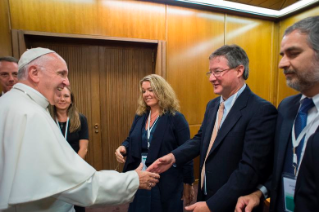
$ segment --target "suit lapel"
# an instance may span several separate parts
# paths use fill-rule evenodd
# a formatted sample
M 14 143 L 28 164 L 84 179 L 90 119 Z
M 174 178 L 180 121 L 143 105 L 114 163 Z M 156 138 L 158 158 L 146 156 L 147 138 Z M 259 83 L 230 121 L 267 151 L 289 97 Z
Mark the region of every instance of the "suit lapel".
M 201 154 L 204 157 L 201 157 L 201 163 L 199 164 L 203 164 L 205 158 L 207 153 L 208 148 L 211 138 L 215 122 L 220 100 L 218 97 L 215 102 L 213 102 L 211 107 L 210 107 L 208 111 L 206 120 L 207 124 L 207 127 L 206 125 L 204 136 Z
M 298 111 L 299 105 L 299 101 L 301 97 L 301 95 L 297 95 L 292 101 L 287 103 L 287 107 L 283 109 L 281 109 L 282 117 L 279 117 L 283 120 L 282 121 L 280 125 L 277 129 L 280 134 L 278 136 L 279 139 L 275 141 L 278 142 L 278 157 L 277 162 L 278 164 L 276 173 L 281 175 L 281 171 L 283 167 L 288 143 L 291 142 L 290 136 L 292 132 L 292 128 L 294 120 Z
M 148 151 L 148 154 L 146 164 L 149 165 L 155 161 L 158 158 L 162 143 L 164 139 L 164 136 L 169 125 L 168 122 L 168 115 L 163 115 L 158 119 L 156 128 L 153 135 L 150 147 Z
M 238 121 L 241 117 L 241 110 L 247 106 L 247 103 L 249 98 L 252 94 L 252 93 L 247 85 L 246 86 L 246 87 L 242 94 L 238 97 L 231 109 L 227 115 L 227 116 L 218 132 L 218 133 L 212 148 L 209 154 L 209 156 L 212 154 L 221 143 L 225 137 L 230 131 L 233 127 Z

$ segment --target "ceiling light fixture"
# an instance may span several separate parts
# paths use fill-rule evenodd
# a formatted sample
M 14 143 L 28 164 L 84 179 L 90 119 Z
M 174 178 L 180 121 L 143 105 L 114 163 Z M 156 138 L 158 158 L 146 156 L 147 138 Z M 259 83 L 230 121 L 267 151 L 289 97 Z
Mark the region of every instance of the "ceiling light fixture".
M 239 3 L 226 1 L 222 0 L 177 0 L 175 1 L 190 3 L 201 5 L 209 6 L 209 7 L 225 9 L 235 11 L 253 14 L 257 15 L 262 16 L 277 18 L 284 16 L 301 9 L 312 4 L 319 2 L 319 0 L 301 0 L 281 10 L 275 10 L 258 7 Z

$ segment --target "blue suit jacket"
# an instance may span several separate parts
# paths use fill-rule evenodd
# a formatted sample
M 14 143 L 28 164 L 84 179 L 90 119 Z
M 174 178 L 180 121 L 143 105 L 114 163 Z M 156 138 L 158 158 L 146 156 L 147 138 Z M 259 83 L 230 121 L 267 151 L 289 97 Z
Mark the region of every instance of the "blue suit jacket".
M 158 121 L 155 129 L 150 147 L 148 151 L 148 156 L 146 162 L 147 166 L 153 163 L 157 159 L 171 152 L 190 138 L 190 133 L 188 123 L 182 114 L 177 111 L 175 115 L 168 113 L 161 116 Z M 174 196 L 178 196 L 178 202 L 181 199 L 183 190 L 183 183 L 194 183 L 193 164 L 193 160 L 190 159 L 184 166 L 178 167 L 172 167 L 166 172 L 162 173 L 158 185 L 161 192 L 161 202 L 176 201 L 176 200 L 171 198 Z M 136 115 L 134 120 L 128 138 L 121 144 L 127 148 L 127 157 L 123 172 L 136 169 L 139 165 L 141 161 L 142 139 L 142 130 L 145 125 L 148 113 L 141 116 Z M 163 208 L 165 208 L 164 204 Z
M 259 183 L 263 183 L 268 177 L 271 171 L 273 152 L 273 137 L 275 130 L 277 113 L 276 109 L 272 104 L 252 93 L 248 85 L 243 92 L 237 99 L 235 103 L 229 112 L 220 129 L 206 162 L 206 174 L 208 195 L 204 196 L 199 183 L 198 194 L 198 201 L 202 201 L 206 200 L 206 202 L 211 211 L 224 212 L 231 211 L 233 212 L 238 198 L 255 190 Z M 220 98 L 218 97 L 208 103 L 203 121 L 200 130 L 196 136 L 177 149 L 173 151 L 176 159 L 177 165 L 182 164 L 200 154 L 200 171 L 201 171 L 211 137 L 217 112 L 220 102 Z

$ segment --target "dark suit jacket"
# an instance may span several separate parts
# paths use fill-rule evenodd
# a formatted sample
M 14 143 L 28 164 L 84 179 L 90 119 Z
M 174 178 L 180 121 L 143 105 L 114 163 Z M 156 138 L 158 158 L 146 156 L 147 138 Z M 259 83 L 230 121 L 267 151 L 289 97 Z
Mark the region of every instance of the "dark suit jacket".
M 275 151 L 273 172 L 271 176 L 267 181 L 265 185 L 267 189 L 270 194 L 271 201 L 270 202 L 270 212 L 277 212 L 279 198 L 282 198 L 281 193 L 281 189 L 282 173 L 284 166 L 285 158 L 289 142 L 292 142 L 291 137 L 293 123 L 298 111 L 300 104 L 301 94 L 291 96 L 284 99 L 280 104 L 278 108 L 278 114 L 276 130 L 275 139 Z
M 190 138 L 190 133 L 188 123 L 182 114 L 178 112 L 174 116 L 168 113 L 161 116 L 158 121 L 156 126 L 148 153 L 146 163 L 147 167 L 157 159 L 171 152 Z M 166 172 L 162 173 L 158 185 L 161 192 L 161 202 L 174 201 L 171 197 L 178 195 L 180 200 L 182 196 L 183 188 L 183 183 L 194 183 L 193 165 L 193 161 L 189 160 L 184 166 L 178 167 L 172 167 Z M 127 148 L 127 157 L 123 172 L 136 169 L 139 165 L 141 161 L 142 139 L 142 130 L 145 125 L 148 113 L 141 116 L 136 115 L 134 120 L 128 138 L 121 144 Z
M 319 210 L 319 159 L 318 155 L 319 151 L 319 133 L 315 133 L 315 134 L 311 136 L 308 140 L 307 145 L 302 162 L 298 176 L 296 185 L 294 201 L 295 201 L 295 212 L 315 212 Z
M 255 190 L 258 184 L 265 182 L 271 171 L 273 152 L 273 139 L 276 123 L 277 112 L 274 106 L 251 92 L 248 85 L 240 96 L 239 96 L 229 112 L 220 129 L 206 162 L 206 174 L 208 195 L 204 197 L 199 183 L 198 201 L 206 200 L 207 204 L 211 211 L 224 212 L 231 211 L 233 212 L 238 198 L 243 195 L 246 195 Z M 220 102 L 219 96 L 208 103 L 203 121 L 200 129 L 195 137 L 172 152 L 175 156 L 177 165 L 182 164 L 190 159 L 200 155 L 200 173 L 205 158 L 214 125 L 217 112 Z
M 271 176 L 265 185 L 267 189 L 270 194 L 271 199 L 270 210 L 271 211 L 275 212 L 278 205 L 278 198 L 282 198 L 280 193 L 281 189 L 281 179 L 285 158 L 288 142 L 291 142 L 291 135 L 293 123 L 299 108 L 300 102 L 301 94 L 288 97 L 281 102 L 278 108 L 278 114 L 276 130 L 275 139 L 275 151 L 273 172 Z

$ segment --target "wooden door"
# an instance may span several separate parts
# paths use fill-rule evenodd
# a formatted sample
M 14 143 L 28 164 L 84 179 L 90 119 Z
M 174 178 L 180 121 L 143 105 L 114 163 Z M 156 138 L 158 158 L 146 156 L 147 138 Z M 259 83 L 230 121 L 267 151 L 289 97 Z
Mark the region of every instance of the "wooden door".
M 126 42 L 93 40 L 87 39 L 59 38 L 43 36 L 26 35 L 25 39 L 27 48 L 42 47 L 49 48 L 55 51 L 64 58 L 68 65 L 71 87 L 75 95 L 76 102 L 79 112 L 84 114 L 88 118 L 89 134 L 89 147 L 86 161 L 98 170 L 105 169 L 116 169 L 121 170 L 122 166 L 117 163 L 114 154 L 115 150 L 128 135 L 135 113 L 137 106 L 137 100 L 139 93 L 138 83 L 141 78 L 147 75 L 155 72 L 156 45 Z
M 139 94 L 139 81 L 145 76 L 154 72 L 155 68 L 155 52 L 153 46 L 140 46 L 132 45 L 119 48 L 118 46 L 99 46 L 100 66 L 100 93 L 101 129 L 103 156 L 103 167 L 108 167 L 109 169 L 113 169 L 117 168 L 112 164 L 117 164 L 114 153 L 116 148 L 127 138 L 129 130 L 132 124 L 137 106 L 137 101 Z M 118 166 L 118 170 L 122 170 L 122 166 Z

